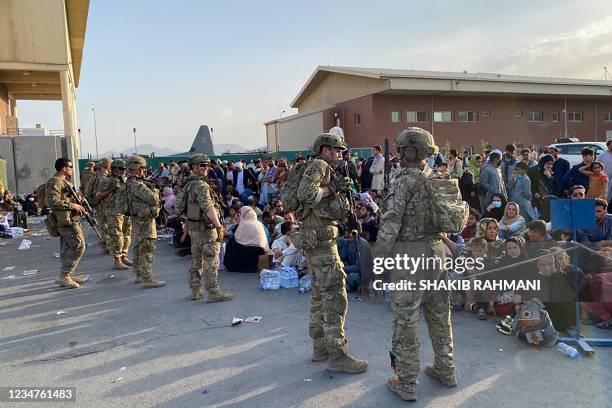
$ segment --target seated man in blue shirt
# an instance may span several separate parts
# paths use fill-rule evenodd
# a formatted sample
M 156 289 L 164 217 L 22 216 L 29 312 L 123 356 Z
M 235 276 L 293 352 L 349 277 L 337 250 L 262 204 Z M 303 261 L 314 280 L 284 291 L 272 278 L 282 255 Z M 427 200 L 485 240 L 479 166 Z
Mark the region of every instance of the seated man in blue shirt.
M 369 251 L 369 243 L 364 238 L 360 236 L 360 230 L 355 230 L 351 231 L 347 229 L 344 232 L 339 252 L 340 257 L 344 264 L 344 269 L 347 276 L 347 289 L 350 291 L 355 290 L 363 283 L 367 288 L 369 277 L 362 268 L 362 263 L 363 259 Z
M 597 197 L 595 200 L 595 216 L 596 226 L 592 229 L 587 229 L 585 232 L 590 242 L 597 242 L 612 239 L 612 215 L 607 213 L 607 209 L 608 205 L 606 201 Z

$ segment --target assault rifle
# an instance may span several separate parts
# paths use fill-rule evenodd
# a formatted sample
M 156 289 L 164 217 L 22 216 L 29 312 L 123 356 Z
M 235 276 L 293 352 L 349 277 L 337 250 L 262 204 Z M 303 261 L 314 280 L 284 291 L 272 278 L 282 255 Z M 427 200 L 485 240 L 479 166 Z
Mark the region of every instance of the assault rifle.
M 84 196 L 79 193 L 74 186 L 70 186 L 68 190 L 69 195 L 80 205 L 85 208 L 86 212 L 85 211 L 84 215 L 87 221 L 92 228 L 101 240 L 102 237 L 98 229 L 98 223 L 93 217 L 93 209 L 89 203 Z

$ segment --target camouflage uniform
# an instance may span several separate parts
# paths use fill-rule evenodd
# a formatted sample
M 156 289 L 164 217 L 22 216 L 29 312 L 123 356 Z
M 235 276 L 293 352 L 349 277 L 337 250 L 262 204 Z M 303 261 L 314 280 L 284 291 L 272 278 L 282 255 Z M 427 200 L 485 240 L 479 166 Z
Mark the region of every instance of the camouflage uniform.
M 189 234 L 191 239 L 191 265 L 189 271 L 189 285 L 192 290 L 192 299 L 197 300 L 203 296 L 202 285 L 202 275 L 204 275 L 204 285 L 209 294 L 207 302 L 231 300 L 234 296 L 220 290 L 218 279 L 218 273 L 220 242 L 223 238 L 222 233 L 215 228 L 207 213 L 213 208 L 219 215 L 221 210 L 216 200 L 216 195 L 212 188 L 199 175 L 194 175 L 188 178 L 182 192 L 186 206 L 178 210 L 184 212 L 187 218 Z M 197 154 L 189 158 L 189 164 L 210 164 L 207 155 Z M 183 201 L 183 197 L 177 201 Z
M 134 242 L 134 264 L 133 268 L 136 274 L 136 278 L 135 283 L 139 283 L 144 282 L 143 287 L 158 287 L 166 284 L 162 281 L 156 281 L 153 276 L 151 271 L 154 260 L 157 235 L 155 220 L 159 211 L 159 191 L 152 186 L 147 185 L 142 177 L 130 176 L 126 183 L 127 196 L 133 224 Z M 146 167 L 146 162 L 140 156 L 133 156 L 128 161 L 128 168 L 137 165 L 141 167 Z
M 106 214 L 103 209 L 97 210 L 100 203 L 96 196 L 96 194 L 100 192 L 100 185 L 105 178 L 109 177 L 109 174 L 101 170 L 93 175 L 87 182 L 85 186 L 85 196 L 90 203 L 90 205 L 94 208 L 95 212 L 94 216 L 98 223 L 101 237 L 100 244 L 104 246 L 104 253 L 108 249 L 109 239 L 107 232 L 107 223 Z M 100 165 L 110 165 L 110 158 L 102 158 L 100 161 Z
M 48 216 L 54 218 L 60 238 L 60 250 L 61 266 L 60 277 L 56 282 L 64 286 L 70 286 L 59 282 L 65 280 L 71 281 L 74 277 L 73 274 L 85 250 L 85 241 L 79 217 L 73 213 L 71 205 L 77 202 L 67 194 L 68 190 L 71 186 L 70 182 L 62 179 L 56 175 L 47 182 L 45 192 L 46 206 L 50 208 L 53 212 Z M 73 280 L 78 283 L 70 287 L 77 287 L 82 280 L 77 278 Z
M 391 291 L 391 305 L 394 315 L 392 347 L 392 366 L 398 376 L 389 379 L 389 387 L 403 399 L 416 400 L 418 383 L 417 376 L 420 371 L 419 354 L 419 311 L 422 306 L 435 354 L 433 367 L 426 368 L 427 374 L 432 374 L 446 385 L 455 382 L 455 367 L 453 359 L 453 349 L 449 292 L 442 290 L 422 291 L 418 290 Z M 415 161 L 396 171 L 396 181 L 390 185 L 390 190 L 383 203 L 383 214 L 376 244 L 376 256 L 394 256 L 398 254 L 407 254 L 409 258 L 430 257 L 440 257 L 444 262 L 445 252 L 441 233 L 433 231 L 429 215 L 431 208 L 430 197 L 424 187 L 423 177 L 433 177 L 434 173 L 424 163 Z M 434 281 L 447 280 L 447 272 L 432 265 L 428 268 L 422 268 L 412 275 L 410 270 L 390 270 L 390 282 L 397 282 L 404 280 L 415 282 L 417 287 L 420 280 Z M 398 136 L 398 149 L 402 136 L 405 131 Z
M 313 341 L 313 361 L 323 361 L 329 357 L 332 371 L 363 372 L 367 367 L 367 362 L 351 359 L 344 330 L 344 324 L 348 306 L 348 302 L 345 284 L 346 274 L 337 250 L 336 239 L 338 235 L 337 224 L 347 218 L 348 202 L 342 193 L 337 191 L 322 199 L 323 187 L 331 187 L 335 178 L 336 163 L 329 162 L 321 156 L 316 156 L 308 163 L 298 187 L 297 197 L 303 207 L 301 216 L 302 226 L 296 238 L 296 247 L 304 248 L 309 264 L 309 268 L 312 279 L 311 309 L 310 314 L 309 333 Z M 313 151 L 319 154 L 318 141 L 322 138 L 331 138 L 333 143 L 333 137 L 323 133 L 315 141 Z M 301 245 L 300 240 L 311 241 L 311 245 Z M 344 370 L 342 364 L 350 359 L 350 363 Z M 346 147 L 341 138 L 338 147 Z M 346 184 L 350 186 L 350 179 L 346 178 Z M 337 365 L 341 369 L 333 369 Z
M 81 173 L 80 178 L 80 191 L 83 193 L 87 184 L 91 178 L 95 175 L 94 171 L 90 168 L 87 168 Z
M 98 189 L 99 192 L 111 192 L 106 198 L 101 199 L 98 210 L 102 214 L 106 222 L 106 229 L 105 234 L 108 238 L 108 248 L 115 261 L 115 265 L 116 269 L 125 269 L 132 264 L 127 258 L 128 251 L 131 241 L 132 223 L 130 217 L 123 214 L 122 203 L 117 203 L 117 193 L 121 188 L 125 188 L 126 181 L 124 177 L 119 174 L 113 173 L 101 180 Z M 125 167 L 125 162 L 122 160 L 113 160 L 111 168 Z

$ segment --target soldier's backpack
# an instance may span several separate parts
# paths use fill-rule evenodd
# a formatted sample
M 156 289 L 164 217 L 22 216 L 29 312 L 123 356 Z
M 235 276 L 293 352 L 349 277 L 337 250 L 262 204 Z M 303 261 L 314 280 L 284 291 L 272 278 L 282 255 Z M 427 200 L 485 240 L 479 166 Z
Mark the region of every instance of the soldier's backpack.
M 429 212 L 430 218 L 434 233 L 440 232 L 449 233 L 460 233 L 466 226 L 469 213 L 469 204 L 462 199 L 457 180 L 445 178 L 438 175 L 431 176 L 432 170 L 427 166 L 423 172 L 425 178 L 422 183 L 430 199 L 431 210 Z
M 87 200 L 91 205 L 95 207 L 96 206 L 95 199 L 95 195 L 96 189 L 99 179 L 98 173 L 96 173 L 89 179 L 85 186 L 84 193 L 84 195 Z
M 115 208 L 122 214 L 128 216 L 133 216 L 127 192 L 127 187 L 126 183 L 121 183 L 119 187 L 115 192 L 114 196 L 115 202 Z
M 304 163 L 299 163 L 294 166 L 289 173 L 287 179 L 284 183 L 280 194 L 280 198 L 284 209 L 289 212 L 298 213 L 301 208 L 301 204 L 297 197 L 298 188 L 307 165 L 304 161 Z
M 40 185 L 39 185 L 36 190 L 36 202 L 38 206 L 41 210 L 47 208 L 46 199 L 46 184 L 48 183 L 44 183 Z

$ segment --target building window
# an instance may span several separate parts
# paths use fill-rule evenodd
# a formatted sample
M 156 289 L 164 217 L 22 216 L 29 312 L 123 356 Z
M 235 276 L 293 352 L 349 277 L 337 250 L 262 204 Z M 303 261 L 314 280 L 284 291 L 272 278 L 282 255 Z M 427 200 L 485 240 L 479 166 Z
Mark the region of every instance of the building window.
M 560 113 L 558 112 L 552 112 L 552 121 L 555 122 L 559 122 L 560 120 Z
M 612 112 L 608 112 L 604 113 L 604 121 L 611 122 L 612 122 Z
M 409 122 L 424 122 L 428 121 L 428 112 L 426 111 L 407 111 L 406 114 L 406 121 Z
M 583 112 L 568 112 L 567 115 L 568 115 L 567 120 L 570 122 L 582 122 L 583 120 Z
M 355 113 L 354 116 L 354 122 L 355 126 L 361 126 L 362 122 L 361 121 L 361 115 L 359 113 Z
M 527 112 L 527 121 L 530 122 L 542 122 L 543 120 L 543 112 Z
M 392 111 L 391 114 L 391 121 L 394 123 L 399 123 L 401 120 L 401 113 L 398 111 Z
M 475 122 L 477 119 L 477 115 L 475 111 L 459 111 L 458 116 L 459 123 L 460 122 Z
M 451 122 L 453 119 L 452 111 L 437 111 L 439 112 L 434 112 L 434 122 Z

